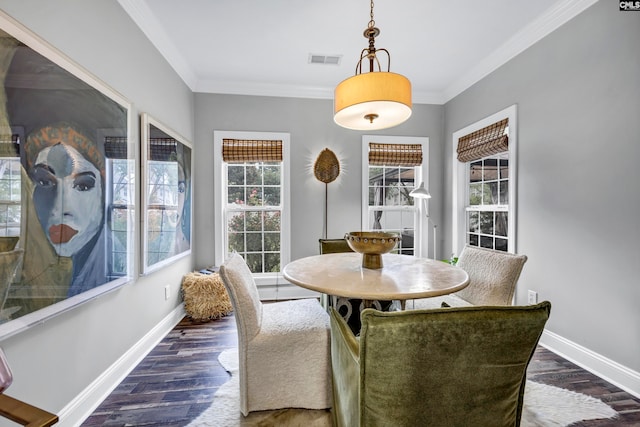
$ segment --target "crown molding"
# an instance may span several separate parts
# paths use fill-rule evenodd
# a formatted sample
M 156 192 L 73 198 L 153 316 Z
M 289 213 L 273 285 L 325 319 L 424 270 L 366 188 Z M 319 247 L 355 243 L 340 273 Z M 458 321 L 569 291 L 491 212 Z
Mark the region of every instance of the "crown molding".
M 197 76 L 168 36 L 145 2 L 133 0 L 118 0 L 120 5 L 147 37 L 160 53 L 167 61 L 189 88 L 193 91 L 197 84 Z
M 573 18 L 598 1 L 599 0 L 565 0 L 557 3 L 538 18 L 523 28 L 494 52 L 485 58 L 459 79 L 452 84 L 444 91 L 443 96 L 446 102 L 452 99 L 531 46 Z
M 334 95 L 334 87 L 320 87 L 296 85 L 276 84 L 260 82 L 227 81 L 215 80 L 199 80 L 193 92 L 244 95 L 265 96 L 282 97 L 302 98 L 323 99 L 333 99 Z M 412 102 L 418 104 L 444 104 L 444 99 L 441 93 L 434 92 L 420 92 L 414 91 L 412 95 Z
M 200 79 L 194 91 L 204 93 L 232 94 L 239 95 L 271 96 L 278 97 L 310 98 L 321 99 L 333 99 L 333 88 L 282 84 L 278 84 L 263 82 L 230 81 L 220 80 L 210 80 Z
M 187 85 L 193 92 L 246 95 L 326 99 L 333 99 L 333 88 L 266 83 L 262 82 L 216 81 L 199 79 L 167 35 L 151 11 L 144 2 L 133 0 L 117 0 L 120 4 Z M 538 18 L 523 28 L 496 50 L 441 92 L 413 92 L 413 104 L 444 104 L 452 99 L 543 38 L 598 1 L 599 0 L 561 0 Z

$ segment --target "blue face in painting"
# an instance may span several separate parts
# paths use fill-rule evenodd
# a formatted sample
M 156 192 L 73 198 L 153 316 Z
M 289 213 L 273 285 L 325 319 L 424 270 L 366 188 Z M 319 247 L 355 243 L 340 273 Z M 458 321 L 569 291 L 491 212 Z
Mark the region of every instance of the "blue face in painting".
M 71 146 L 59 143 L 42 150 L 37 156 L 30 174 L 35 186 L 33 198 L 37 216 L 48 239 L 59 256 L 71 257 L 83 248 L 99 231 L 103 218 L 101 174 L 96 167 Z

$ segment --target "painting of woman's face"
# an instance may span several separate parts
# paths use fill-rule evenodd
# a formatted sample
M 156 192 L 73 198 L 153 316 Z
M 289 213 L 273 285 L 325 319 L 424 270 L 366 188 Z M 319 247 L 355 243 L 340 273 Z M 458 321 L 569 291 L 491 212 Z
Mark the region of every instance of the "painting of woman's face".
M 37 216 L 49 241 L 59 256 L 71 257 L 83 248 L 99 231 L 103 216 L 102 177 L 97 168 L 74 148 L 62 142 L 44 149 L 38 153 L 30 174 L 35 186 L 33 197 Z

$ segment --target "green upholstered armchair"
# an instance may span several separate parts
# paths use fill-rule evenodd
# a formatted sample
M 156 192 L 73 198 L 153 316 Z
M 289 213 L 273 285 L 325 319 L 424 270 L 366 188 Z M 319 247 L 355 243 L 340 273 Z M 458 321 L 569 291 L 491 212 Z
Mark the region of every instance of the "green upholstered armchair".
M 320 238 L 319 241 L 319 250 L 320 254 L 342 253 L 349 252 L 353 252 L 345 238 L 337 239 L 324 239 Z M 326 294 L 321 294 L 320 300 L 321 306 L 328 311 L 330 306 L 335 306 L 335 301 L 331 302 L 331 298 L 335 299 L 336 298 Z
M 412 426 L 468 426 L 481 427 L 520 426 L 527 368 L 550 313 L 551 305 L 547 301 L 531 306 L 477 306 L 388 312 L 366 309 L 362 311 L 362 327 L 360 337 L 356 338 L 336 310 L 331 311 L 331 346 L 334 425 L 339 427 Z
M 344 238 L 339 239 L 319 239 L 319 244 L 320 254 L 340 253 L 349 252 L 353 252 L 353 251 Z

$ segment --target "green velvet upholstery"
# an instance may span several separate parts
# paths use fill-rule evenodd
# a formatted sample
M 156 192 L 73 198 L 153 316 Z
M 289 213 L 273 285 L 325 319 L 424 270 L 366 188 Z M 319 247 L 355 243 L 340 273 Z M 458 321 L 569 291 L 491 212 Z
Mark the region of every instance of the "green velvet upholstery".
M 349 252 L 354 252 L 348 244 L 347 240 L 343 238 L 339 239 L 319 239 L 319 253 L 322 254 L 342 253 Z M 331 299 L 332 297 L 326 294 L 321 294 L 320 301 L 321 305 L 328 311 L 331 306 Z
M 527 368 L 550 313 L 551 304 L 547 301 L 531 306 L 479 306 L 384 312 L 368 309 L 363 310 L 361 335 L 357 339 L 336 310 L 331 311 L 331 345 L 334 425 L 340 427 L 413 426 L 488 426 L 495 427 L 520 425 Z

